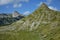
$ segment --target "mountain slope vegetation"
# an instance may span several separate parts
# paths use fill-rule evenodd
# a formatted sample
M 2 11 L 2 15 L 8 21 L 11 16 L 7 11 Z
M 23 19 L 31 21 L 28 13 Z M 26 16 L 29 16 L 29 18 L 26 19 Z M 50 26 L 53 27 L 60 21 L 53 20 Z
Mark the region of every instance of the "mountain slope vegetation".
M 45 3 L 44 2 L 41 6 L 30 15 L 29 15 L 26 17 L 16 22 L 12 23 L 13 24 L 6 26 L 8 25 L 0 27 L 0 40 L 60 40 L 60 12 L 49 9 Z

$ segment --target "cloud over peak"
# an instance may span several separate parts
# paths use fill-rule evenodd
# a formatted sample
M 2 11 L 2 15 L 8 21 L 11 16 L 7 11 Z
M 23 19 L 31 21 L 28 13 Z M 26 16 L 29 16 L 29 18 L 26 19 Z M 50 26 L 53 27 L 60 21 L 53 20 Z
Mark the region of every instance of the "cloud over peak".
M 26 11 L 22 14 L 25 15 L 29 15 L 30 13 L 30 11 Z
M 41 2 L 36 5 L 39 6 L 44 2 Z
M 53 10 L 58 10 L 56 7 L 50 6 L 48 7 Z

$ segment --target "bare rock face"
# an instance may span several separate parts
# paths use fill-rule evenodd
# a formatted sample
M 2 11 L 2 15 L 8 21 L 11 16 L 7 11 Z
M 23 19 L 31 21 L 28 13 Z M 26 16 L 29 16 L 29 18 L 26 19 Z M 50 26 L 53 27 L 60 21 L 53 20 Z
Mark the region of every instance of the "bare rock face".
M 18 17 L 20 15 L 16 10 L 12 15 L 12 17 Z

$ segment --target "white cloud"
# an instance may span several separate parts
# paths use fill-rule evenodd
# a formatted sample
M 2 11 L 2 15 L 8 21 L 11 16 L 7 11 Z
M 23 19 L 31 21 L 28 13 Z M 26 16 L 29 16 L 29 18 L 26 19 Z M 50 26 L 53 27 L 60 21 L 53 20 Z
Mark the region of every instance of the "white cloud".
M 21 5 L 23 4 L 19 4 L 19 7 L 23 6 Z
M 55 10 L 59 10 L 55 7 L 49 6 L 50 9 Z
M 25 2 L 29 2 L 29 0 L 21 0 L 19 1 Z
M 21 5 L 23 4 L 19 2 L 29 2 L 29 0 L 14 0 L 14 4 L 13 7 L 15 8 L 23 6 Z M 19 3 L 20 3 L 20 4 L 19 5 Z
M 49 5 L 52 1 L 53 0 L 47 0 L 47 4 Z
M 22 14 L 24 15 L 29 15 L 30 13 L 30 11 L 27 11 Z
M 25 2 L 29 2 L 29 0 L 0 0 L 0 5 L 2 5 L 10 3 L 14 3 Z
M 15 4 L 14 3 L 13 8 L 21 7 L 23 5 L 21 4 Z
M 44 2 L 39 2 L 41 3 L 37 4 L 37 6 L 39 6 Z
M 0 0 L 0 5 L 7 4 L 13 1 L 14 0 Z

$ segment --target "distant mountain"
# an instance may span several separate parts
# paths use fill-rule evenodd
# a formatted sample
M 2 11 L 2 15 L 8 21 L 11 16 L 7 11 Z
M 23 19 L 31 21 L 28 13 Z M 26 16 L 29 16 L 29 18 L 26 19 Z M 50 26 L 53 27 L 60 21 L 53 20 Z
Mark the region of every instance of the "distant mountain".
M 17 21 L 21 19 L 22 18 L 24 18 L 24 16 L 20 15 L 16 10 L 15 12 L 10 14 L 4 13 L 0 14 L 0 26 L 12 24 L 12 23 Z
M 42 5 L 37 9 L 31 15 L 29 15 L 27 17 L 23 18 L 20 20 L 11 24 L 11 25 L 8 25 L 8 26 L 3 26 L 0 28 L 0 35 L 1 35 L 0 38 L 1 38 L 1 40 L 60 40 L 60 12 L 59 11 L 55 11 L 48 8 L 48 6 L 45 3 L 42 3 Z M 2 37 L 1 37 L 2 36 Z

